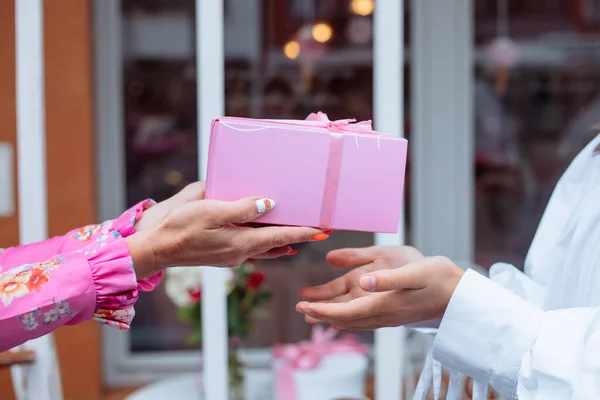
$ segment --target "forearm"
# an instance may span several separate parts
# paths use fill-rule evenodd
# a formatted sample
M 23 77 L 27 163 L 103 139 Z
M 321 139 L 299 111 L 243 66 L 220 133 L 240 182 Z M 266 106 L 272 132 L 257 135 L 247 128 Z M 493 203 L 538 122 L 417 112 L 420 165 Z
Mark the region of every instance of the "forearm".
M 83 249 L 57 255 L 43 262 L 23 264 L 6 270 L 0 274 L 0 351 L 6 350 L 30 340 L 49 333 L 62 325 L 75 324 L 92 319 L 122 328 L 126 328 L 133 317 L 133 307 L 138 295 L 137 285 L 131 265 L 131 259 L 123 238 L 117 235 L 108 237 Z

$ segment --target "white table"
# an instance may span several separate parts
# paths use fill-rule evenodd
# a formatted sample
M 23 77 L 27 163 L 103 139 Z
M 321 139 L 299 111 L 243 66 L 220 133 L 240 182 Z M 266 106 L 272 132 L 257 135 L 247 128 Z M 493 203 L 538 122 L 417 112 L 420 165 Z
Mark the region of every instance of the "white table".
M 140 389 L 129 396 L 126 400 L 162 400 L 166 399 L 181 400 L 203 400 L 199 388 L 199 381 L 200 377 L 198 373 L 192 373 L 176 377 L 164 379 L 150 384 Z M 246 400 L 274 400 L 273 385 L 273 377 L 270 370 L 250 369 L 246 369 L 244 373 L 245 377 L 244 382 L 244 392 Z
M 129 400 L 162 400 L 166 399 L 189 400 L 202 400 L 202 397 L 199 391 L 199 386 L 198 382 L 199 376 L 196 374 L 190 374 L 178 377 L 161 380 L 144 387 L 126 398 Z

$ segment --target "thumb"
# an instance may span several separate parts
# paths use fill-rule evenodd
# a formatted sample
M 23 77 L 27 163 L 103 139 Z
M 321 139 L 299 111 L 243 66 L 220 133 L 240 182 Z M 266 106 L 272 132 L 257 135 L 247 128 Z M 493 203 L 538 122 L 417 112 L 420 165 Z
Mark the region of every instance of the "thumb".
M 261 215 L 273 209 L 276 203 L 274 200 L 266 198 L 254 197 L 248 197 L 237 201 L 224 203 L 220 218 L 224 225 L 227 224 L 238 224 L 247 223 L 257 218 Z
M 426 261 L 415 262 L 401 267 L 393 269 L 380 270 L 370 273 L 364 274 L 359 281 L 359 285 L 363 290 L 371 292 L 379 292 L 406 289 L 421 289 L 427 285 L 427 268 L 423 268 Z

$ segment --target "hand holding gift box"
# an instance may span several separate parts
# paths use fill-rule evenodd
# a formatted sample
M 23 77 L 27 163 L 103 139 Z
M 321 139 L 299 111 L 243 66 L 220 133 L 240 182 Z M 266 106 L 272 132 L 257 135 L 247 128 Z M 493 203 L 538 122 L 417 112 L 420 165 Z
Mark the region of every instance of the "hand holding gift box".
M 309 226 L 326 229 L 397 233 L 400 216 L 407 151 L 407 143 L 405 139 L 373 131 L 370 120 L 357 123 L 350 119 L 330 121 L 324 113 L 311 114 L 306 120 L 261 120 L 226 117 L 213 121 L 209 153 L 206 196 L 211 199 L 230 200 L 256 195 L 276 199 L 278 207 L 255 222 L 282 225 Z

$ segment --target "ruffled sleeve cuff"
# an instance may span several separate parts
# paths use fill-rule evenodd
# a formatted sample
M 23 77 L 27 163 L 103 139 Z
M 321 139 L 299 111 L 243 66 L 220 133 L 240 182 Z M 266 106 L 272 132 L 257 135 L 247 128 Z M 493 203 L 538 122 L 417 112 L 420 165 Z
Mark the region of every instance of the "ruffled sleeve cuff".
M 99 236 L 83 251 L 88 258 L 96 293 L 96 302 L 92 320 L 101 324 L 115 327 L 122 330 L 127 330 L 135 315 L 134 306 L 139 296 L 139 291 L 151 291 L 161 282 L 162 272 L 143 280 L 137 280 L 133 263 L 124 238 L 136 232 L 135 225 L 145 210 L 156 204 L 153 200 L 146 200 L 139 203 L 117 218 L 104 224 Z
M 105 232 L 106 235 L 109 231 L 117 231 L 122 237 L 126 237 L 130 236 L 136 232 L 135 224 L 137 223 L 142 216 L 143 212 L 157 203 L 153 200 L 147 199 L 135 205 L 116 219 L 106 223 Z M 137 281 L 139 291 L 152 291 L 161 282 L 162 272 L 159 273 L 151 277 Z
M 116 230 L 111 233 L 100 237 L 95 242 L 82 251 L 88 260 L 95 291 L 95 308 L 93 313 L 92 320 L 101 324 L 115 327 L 122 330 L 127 330 L 135 315 L 134 307 L 139 295 L 138 286 L 129 250 L 124 240 Z

